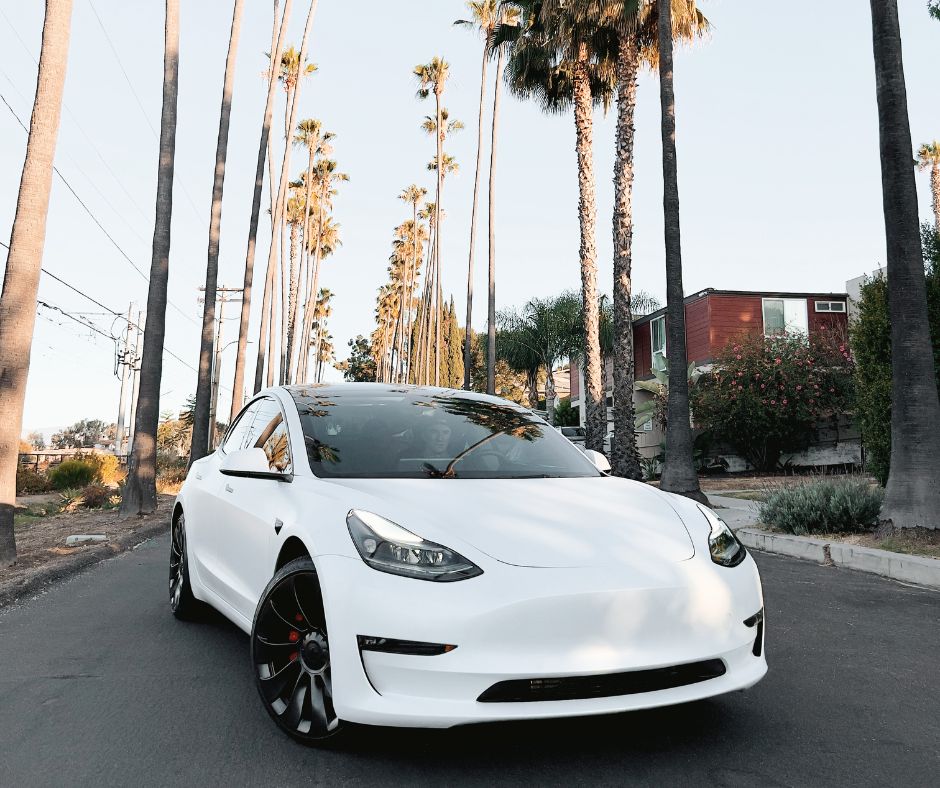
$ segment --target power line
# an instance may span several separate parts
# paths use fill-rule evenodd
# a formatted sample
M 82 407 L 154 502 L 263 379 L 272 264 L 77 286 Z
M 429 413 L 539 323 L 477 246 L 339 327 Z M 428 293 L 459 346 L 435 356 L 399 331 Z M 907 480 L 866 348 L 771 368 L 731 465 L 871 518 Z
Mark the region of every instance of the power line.
M 62 308 L 48 303 L 44 301 L 37 299 L 37 304 L 42 307 L 56 311 L 80 324 L 85 327 L 110 340 L 117 342 L 119 338 L 106 333 L 90 322 L 86 321 L 75 315 L 62 309 Z
M 140 269 L 101 223 L 89 207 L 81 198 L 58 168 L 53 164 L 53 169 L 75 198 L 118 251 L 139 275 L 149 284 L 150 278 Z M 0 93 L 0 98 L 20 125 L 28 134 L 29 130 L 3 95 Z M 194 325 L 200 325 L 173 302 L 167 299 L 168 304 Z

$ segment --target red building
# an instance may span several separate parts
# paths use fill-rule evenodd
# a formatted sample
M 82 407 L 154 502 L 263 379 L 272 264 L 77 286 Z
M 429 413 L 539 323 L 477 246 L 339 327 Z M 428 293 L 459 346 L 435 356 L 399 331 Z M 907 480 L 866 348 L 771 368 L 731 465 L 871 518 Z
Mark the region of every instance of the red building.
M 823 328 L 846 331 L 848 301 L 846 293 L 805 293 L 741 291 L 706 289 L 685 298 L 686 354 L 688 362 L 700 366 L 708 364 L 730 340 L 743 334 L 758 334 L 799 333 L 811 335 Z M 665 308 L 636 319 L 633 325 L 636 380 L 652 378 L 654 369 L 664 369 L 664 360 L 668 355 Z M 581 410 L 583 424 L 584 412 L 582 399 L 583 379 L 578 361 L 573 359 L 570 366 L 571 404 Z M 604 372 L 609 425 L 612 430 L 612 361 L 607 359 Z M 647 428 L 639 441 L 641 450 L 657 448 L 662 437 L 655 429 Z

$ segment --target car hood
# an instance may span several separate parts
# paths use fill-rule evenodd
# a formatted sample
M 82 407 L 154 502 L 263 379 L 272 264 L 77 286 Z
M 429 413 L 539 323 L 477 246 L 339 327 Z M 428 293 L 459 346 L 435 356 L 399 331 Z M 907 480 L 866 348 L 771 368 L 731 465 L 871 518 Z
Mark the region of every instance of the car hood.
M 366 509 L 391 520 L 425 538 L 459 550 L 462 542 L 503 563 L 531 567 L 552 567 L 635 566 L 638 559 L 680 562 L 694 556 L 694 545 L 680 517 L 669 502 L 666 494 L 644 484 L 612 477 L 591 478 L 507 479 L 334 479 L 330 481 L 355 493 L 351 498 L 351 508 Z

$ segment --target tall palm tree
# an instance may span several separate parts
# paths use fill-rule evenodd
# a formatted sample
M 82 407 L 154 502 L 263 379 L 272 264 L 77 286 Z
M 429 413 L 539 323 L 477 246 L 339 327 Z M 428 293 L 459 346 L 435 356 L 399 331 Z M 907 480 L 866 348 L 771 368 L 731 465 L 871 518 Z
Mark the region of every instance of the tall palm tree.
M 179 0 L 166 0 L 164 75 L 155 219 L 145 327 L 139 382 L 133 449 L 129 462 L 120 511 L 122 517 L 151 513 L 156 507 L 155 467 L 156 463 L 156 434 L 159 417 L 159 402 L 167 300 L 177 113 L 179 46 Z
M 404 330 L 409 340 L 409 352 L 407 356 L 408 361 L 403 374 L 403 382 L 407 382 L 411 358 L 412 316 L 412 301 L 417 279 L 419 266 L 419 251 L 418 247 L 423 229 L 423 225 L 419 225 L 418 216 L 420 206 L 428 191 L 424 188 L 412 183 L 398 197 L 412 207 L 412 238 L 411 261 L 404 292 L 407 293 L 407 303 L 402 304 L 406 312 L 407 323 Z
M 279 183 L 272 209 L 272 235 L 268 258 L 266 290 L 269 281 L 274 288 L 278 238 L 282 235 L 281 228 L 286 197 L 291 146 L 291 130 L 296 126 L 302 75 L 311 73 L 316 67 L 306 63 L 308 42 L 318 2 L 311 0 L 299 52 L 292 47 L 282 52 L 278 67 L 278 79 L 283 83 L 287 96 L 284 127 L 285 143 L 281 165 Z M 262 381 L 265 358 L 264 337 L 259 335 L 254 391 L 260 390 Z M 271 339 L 274 332 L 273 310 L 268 319 L 268 347 L 272 345 Z M 286 358 L 282 342 L 282 377 Z M 269 351 L 268 366 L 272 368 L 275 360 Z M 272 177 L 270 187 L 273 195 L 274 186 Z M 273 308 L 274 296 L 272 291 L 270 300 Z
M 488 190 L 488 279 L 487 304 L 487 393 L 495 395 L 496 337 L 496 321 L 495 273 L 496 255 L 495 228 L 495 184 L 497 137 L 500 114 L 500 100 L 505 64 L 506 45 L 502 45 L 495 47 L 498 53 L 491 128 L 489 175 Z M 515 6 L 503 4 L 500 9 L 497 24 L 505 28 L 514 28 L 519 24 L 520 12 Z M 469 360 L 469 338 L 466 343 L 465 364 L 465 376 L 469 390 L 470 373 Z M 470 327 L 468 319 L 467 336 L 470 336 Z
M 464 389 L 470 390 L 472 325 L 473 279 L 478 197 L 482 165 L 484 102 L 486 92 L 489 55 L 489 40 L 496 27 L 499 16 L 499 0 L 468 0 L 467 5 L 471 18 L 456 20 L 453 24 L 472 28 L 479 32 L 483 40 L 483 49 L 478 116 L 477 150 L 471 216 L 468 263 L 466 318 L 464 349 Z M 499 91 L 499 78 L 497 77 L 496 90 Z
M 243 404 L 244 379 L 247 351 L 247 342 L 251 304 L 257 232 L 259 224 L 264 175 L 277 81 L 274 67 L 281 59 L 281 47 L 291 12 L 292 0 L 286 0 L 283 13 L 278 24 L 278 0 L 274 0 L 271 51 L 268 78 L 268 87 L 256 167 L 249 227 L 241 306 L 232 400 L 229 423 L 233 423 Z
M 440 282 L 441 260 L 441 223 L 440 219 L 441 209 L 441 196 L 444 175 L 443 158 L 443 144 L 447 131 L 443 116 L 442 99 L 450 68 L 449 64 L 437 55 L 429 63 L 415 66 L 414 74 L 419 83 L 418 97 L 425 99 L 433 93 L 436 107 L 436 145 L 437 179 L 435 203 L 436 207 L 436 230 L 434 248 L 434 267 L 436 280 Z M 439 358 L 441 353 L 441 324 L 437 320 L 435 341 L 436 357 Z M 435 371 L 435 385 L 439 385 L 439 364 Z M 441 306 L 437 303 L 438 312 Z
M 244 0 L 235 0 L 223 81 L 223 87 L 210 213 L 208 252 L 204 297 L 203 317 L 193 426 L 189 461 L 190 465 L 208 453 L 210 432 L 210 401 L 211 397 L 213 349 L 215 338 L 215 315 L 223 192 L 234 80 L 242 13 Z
M 669 382 L 668 407 L 670 416 L 666 433 L 665 460 L 660 487 L 667 491 L 684 495 L 704 503 L 707 499 L 701 491 L 692 458 L 692 432 L 688 390 L 684 295 L 682 273 L 678 178 L 676 146 L 675 103 L 673 83 L 673 27 L 671 2 L 660 2 L 658 12 L 658 29 L 664 192 L 664 223 L 666 282 L 666 324 L 669 361 Z
M 285 382 L 291 383 L 290 372 L 293 368 L 293 362 L 296 349 L 294 338 L 298 311 L 299 279 L 300 270 L 298 255 L 300 248 L 300 237 L 302 229 L 307 223 L 309 207 L 304 198 L 302 180 L 290 184 L 290 193 L 285 206 L 284 218 L 289 230 L 288 297 L 286 315 L 286 351 L 288 362 L 288 370 Z
M 17 558 L 13 519 L 15 509 L 16 473 L 24 403 L 36 309 L 36 303 L 45 238 L 47 217 L 68 55 L 72 7 L 72 0 L 47 0 L 46 6 L 36 90 L 27 145 L 0 299 L 0 568 L 13 564 Z
M 923 526 L 937 529 L 940 498 L 940 412 L 929 325 L 915 182 L 910 155 L 912 147 L 896 0 L 871 0 L 884 212 L 887 247 L 887 273 L 891 334 L 892 390 L 890 469 L 881 516 L 896 528 Z
M 923 144 L 918 151 L 917 158 L 918 169 L 922 171 L 929 169 L 931 176 L 932 205 L 934 213 L 936 232 L 940 233 L 940 142 L 936 141 Z
M 314 246 L 314 262 L 313 279 L 310 291 L 311 294 L 326 292 L 330 292 L 319 289 L 319 275 L 322 262 L 335 252 L 338 247 L 342 245 L 340 238 L 340 224 L 333 222 L 330 216 L 324 213 L 320 215 L 317 223 L 314 227 L 315 234 L 311 241 Z M 310 310 L 312 315 L 311 320 L 315 318 L 315 305 L 311 299 Z M 310 322 L 305 330 L 307 337 L 310 333 Z M 304 374 L 307 374 L 307 365 L 305 359 Z M 346 177 L 343 173 L 339 175 Z
M 573 108 L 576 134 L 576 153 L 578 166 L 581 288 L 586 354 L 585 362 L 586 448 L 601 451 L 606 433 L 606 412 L 600 353 L 596 247 L 596 187 L 593 162 L 593 109 L 596 104 L 610 102 L 614 85 L 613 55 L 617 38 L 611 28 L 581 18 L 578 4 L 537 0 L 519 0 L 516 4 L 525 23 L 516 28 L 500 25 L 494 36 L 494 44 L 508 43 L 511 47 L 506 75 L 509 88 L 521 98 L 536 98 L 546 111 L 558 112 Z

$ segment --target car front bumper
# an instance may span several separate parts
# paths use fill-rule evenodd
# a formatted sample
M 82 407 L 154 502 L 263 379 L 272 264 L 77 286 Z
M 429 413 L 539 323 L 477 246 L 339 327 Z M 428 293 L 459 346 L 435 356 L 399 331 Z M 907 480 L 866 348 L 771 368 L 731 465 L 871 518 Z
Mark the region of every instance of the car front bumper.
M 768 671 L 763 649 L 763 627 L 748 626 L 743 622 L 763 608 L 758 572 L 751 558 L 733 569 L 718 567 L 702 556 L 666 567 L 637 570 L 523 568 L 492 562 L 479 577 L 452 583 L 434 583 L 394 576 L 373 570 L 356 558 L 323 555 L 316 559 L 327 612 L 335 705 L 340 719 L 367 724 L 443 728 L 465 723 L 602 714 L 682 703 L 751 687 Z M 667 668 L 713 659 L 722 660 L 723 675 L 678 686 L 608 696 L 483 703 L 477 698 L 502 681 L 590 677 L 602 683 L 611 674 Z M 455 645 L 452 651 L 431 656 L 359 651 L 358 635 Z

